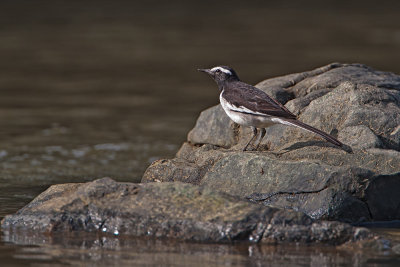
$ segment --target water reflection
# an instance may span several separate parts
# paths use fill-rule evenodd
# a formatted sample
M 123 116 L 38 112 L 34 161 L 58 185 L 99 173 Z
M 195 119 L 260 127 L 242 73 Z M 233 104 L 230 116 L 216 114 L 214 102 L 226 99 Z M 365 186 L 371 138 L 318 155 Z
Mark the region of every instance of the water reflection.
M 354 251 L 326 246 L 298 246 L 294 245 L 278 246 L 253 245 L 248 243 L 228 244 L 203 244 L 179 242 L 153 239 L 107 236 L 100 236 L 95 234 L 81 233 L 59 236 L 55 235 L 49 236 L 30 233 L 12 233 L 5 231 L 2 237 L 3 241 L 13 243 L 9 247 L 15 248 L 14 257 L 19 260 L 33 260 L 45 263 L 78 265 L 84 263 L 99 266 L 122 265 L 147 266 L 275 266 L 279 265 L 286 266 L 364 266 L 374 263 L 387 264 L 387 266 L 398 266 L 400 259 L 394 255 L 383 252 L 379 253 L 366 251 Z

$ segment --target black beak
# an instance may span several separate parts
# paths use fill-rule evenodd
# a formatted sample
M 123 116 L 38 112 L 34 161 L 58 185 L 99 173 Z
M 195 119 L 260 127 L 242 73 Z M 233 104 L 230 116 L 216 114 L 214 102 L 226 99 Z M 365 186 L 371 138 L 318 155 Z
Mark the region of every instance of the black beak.
M 210 75 L 212 75 L 213 74 L 210 69 L 198 69 L 198 71 L 204 72 Z

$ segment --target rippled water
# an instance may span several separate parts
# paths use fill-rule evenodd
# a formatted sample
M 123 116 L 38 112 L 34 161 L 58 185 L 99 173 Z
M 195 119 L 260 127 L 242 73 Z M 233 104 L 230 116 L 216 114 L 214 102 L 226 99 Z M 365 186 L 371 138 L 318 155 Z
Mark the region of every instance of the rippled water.
M 51 184 L 85 181 L 106 176 L 119 180 L 139 182 L 144 170 L 153 160 L 164 157 L 172 157 L 186 137 L 200 111 L 218 102 L 218 92 L 212 81 L 195 69 L 220 64 L 230 65 L 235 68 L 243 80 L 253 84 L 272 76 L 307 70 L 333 62 L 361 62 L 379 69 L 400 73 L 400 24 L 398 18 L 399 2 L 335 1 L 326 4 L 319 1 L 280 2 L 212 1 L 181 2 L 175 1 L 136 3 L 132 1 L 88 1 L 2 0 L 0 7 L 0 218 L 19 209 Z M 80 243 L 63 246 L 61 241 L 51 241 L 42 246 L 19 243 L 13 246 L 8 239 L 0 243 L 0 259 L 16 265 L 44 258 L 64 263 L 92 257 L 123 263 L 139 257 L 143 260 L 153 259 L 154 253 L 145 245 L 132 245 L 128 242 L 111 249 L 101 245 L 88 248 Z M 248 246 L 213 245 L 217 250 L 207 249 L 208 245 L 190 245 L 183 253 L 175 243 L 169 251 L 162 251 L 161 261 L 176 263 L 174 259 L 179 258 L 179 264 L 202 258 L 210 265 L 226 262 L 212 259 L 221 256 L 231 265 L 262 264 L 249 257 Z M 306 258 L 306 266 L 317 255 L 325 255 L 324 249 L 313 251 L 274 249 L 292 259 Z M 343 260 L 348 263 L 346 253 L 337 258 L 334 252 L 326 252 L 328 261 L 339 263 Z M 145 247 L 143 254 L 125 254 L 132 247 Z M 277 261 L 272 255 L 268 260 Z M 161 244 L 158 249 L 167 249 Z
M 272 246 L 243 243 L 229 244 L 208 244 L 194 243 L 138 238 L 119 237 L 80 233 L 69 236 L 46 236 L 23 233 L 2 233 L 6 246 L 0 246 L 0 259 L 3 263 L 9 261 L 9 254 L 13 255 L 13 263 L 22 265 L 26 264 L 60 266 L 68 265 L 77 266 L 85 262 L 85 266 L 203 266 L 334 266 L 400 266 L 400 257 L 390 254 L 385 251 L 379 252 L 366 250 L 362 251 L 353 250 L 346 248 L 336 248 L 328 246 L 298 246 L 294 245 Z

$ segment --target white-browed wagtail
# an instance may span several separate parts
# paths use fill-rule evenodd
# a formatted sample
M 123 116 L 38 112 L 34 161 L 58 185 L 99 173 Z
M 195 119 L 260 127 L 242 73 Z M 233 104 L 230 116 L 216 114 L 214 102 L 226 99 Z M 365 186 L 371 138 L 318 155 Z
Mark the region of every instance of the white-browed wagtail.
M 322 131 L 304 123 L 298 120 L 296 116 L 280 103 L 269 96 L 261 90 L 251 85 L 245 83 L 241 81 L 236 73 L 232 68 L 225 66 L 219 66 L 209 69 L 198 69 L 210 75 L 218 85 L 220 92 L 220 102 L 225 112 L 233 121 L 242 126 L 247 126 L 252 128 L 253 132 L 253 136 L 242 150 L 245 151 L 249 145 L 255 139 L 260 128 L 260 133 L 255 143 L 257 149 L 266 132 L 265 128 L 274 124 L 281 124 L 298 127 L 305 130 L 315 133 L 319 135 L 336 146 L 342 146 L 342 143 L 332 136 Z

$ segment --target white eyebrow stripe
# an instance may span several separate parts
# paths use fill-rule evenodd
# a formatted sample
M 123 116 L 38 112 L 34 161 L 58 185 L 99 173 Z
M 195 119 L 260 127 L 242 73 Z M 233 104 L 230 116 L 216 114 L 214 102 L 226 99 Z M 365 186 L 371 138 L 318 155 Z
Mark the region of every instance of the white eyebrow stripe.
M 228 70 L 221 67 L 215 67 L 211 69 L 212 72 L 216 71 L 218 69 L 223 72 L 227 74 L 232 75 L 231 71 Z

